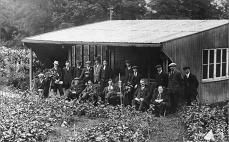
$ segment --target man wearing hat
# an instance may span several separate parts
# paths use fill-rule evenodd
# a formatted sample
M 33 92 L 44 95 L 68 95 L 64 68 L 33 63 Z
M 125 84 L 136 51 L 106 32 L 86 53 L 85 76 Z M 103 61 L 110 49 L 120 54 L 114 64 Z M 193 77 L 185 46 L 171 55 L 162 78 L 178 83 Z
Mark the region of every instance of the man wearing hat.
M 167 73 L 166 73 L 162 70 L 162 66 L 160 65 L 156 65 L 155 67 L 157 70 L 157 74 L 155 75 L 156 87 L 160 86 L 164 86 L 162 87 L 167 88 L 168 82 L 168 77 Z
M 63 78 L 62 71 L 58 66 L 59 66 L 59 62 L 58 61 L 54 61 L 54 67 L 50 70 L 52 78 L 51 86 L 53 90 L 55 95 L 57 95 L 57 90 L 59 90 L 60 96 L 64 95 L 62 87 L 63 82 L 62 79 Z
M 131 80 L 131 76 L 133 72 L 132 66 L 131 65 L 130 60 L 126 60 L 125 63 L 125 67 L 126 65 L 125 70 L 125 82 L 130 82 Z
M 67 96 L 66 100 L 69 101 L 74 99 L 78 99 L 80 94 L 84 89 L 85 88 L 85 84 L 81 82 L 80 83 L 79 77 L 78 79 L 77 77 L 73 79 L 71 85 L 71 86 L 66 92 L 66 96 Z
M 85 63 L 85 67 L 82 72 L 80 76 L 80 79 L 83 79 L 85 75 L 86 72 L 89 72 L 90 81 L 91 79 L 93 81 L 94 80 L 93 77 L 94 72 L 92 67 L 90 66 L 91 62 L 92 61 L 86 61 Z
M 172 63 L 168 65 L 170 70 L 168 80 L 168 89 L 170 97 L 171 103 L 171 113 L 175 113 L 177 110 L 178 105 L 181 101 L 182 95 L 181 97 L 182 93 L 181 95 L 182 87 L 182 75 L 180 71 L 176 69 L 176 63 Z
M 185 73 L 184 77 L 183 75 L 184 80 L 183 78 L 184 82 L 184 87 L 185 97 L 187 105 L 191 105 L 191 102 L 195 100 L 196 100 L 197 94 L 198 96 L 198 91 L 197 91 L 199 83 L 195 75 L 190 72 L 190 67 L 187 66 L 183 68 L 183 69 Z
M 99 77 L 102 65 L 101 65 L 100 61 L 100 57 L 97 57 L 95 61 L 94 70 L 94 83 L 98 83 L 99 81 Z
M 134 66 L 132 67 L 133 71 L 134 72 L 132 72 L 130 81 L 131 83 L 134 87 L 136 89 L 140 82 L 141 76 L 139 72 L 138 71 L 138 66 Z
M 141 79 L 140 81 L 140 85 L 137 89 L 134 94 L 134 99 L 132 101 L 132 106 L 135 106 L 136 110 L 142 111 L 146 111 L 148 109 L 150 100 L 151 99 L 150 96 L 150 91 L 148 85 L 147 87 L 147 83 L 146 79 Z
M 66 91 L 71 85 L 71 83 L 74 76 L 74 71 L 72 67 L 70 67 L 70 62 L 68 61 L 66 61 L 65 66 L 63 69 L 63 87 Z
M 79 78 L 82 73 L 82 69 L 83 71 L 81 61 L 77 60 L 76 62 L 76 66 L 74 70 L 74 76 L 75 78 Z
M 38 76 L 38 79 L 35 80 L 34 87 L 35 92 L 39 94 L 39 96 L 46 97 L 48 97 L 48 91 L 49 83 L 47 79 L 45 79 L 45 75 L 42 73 L 41 72 Z

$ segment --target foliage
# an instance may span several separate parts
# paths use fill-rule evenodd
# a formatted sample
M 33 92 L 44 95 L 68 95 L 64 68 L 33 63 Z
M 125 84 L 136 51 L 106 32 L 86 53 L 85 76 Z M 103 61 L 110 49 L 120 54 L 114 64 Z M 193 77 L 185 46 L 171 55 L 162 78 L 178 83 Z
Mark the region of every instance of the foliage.
M 5 84 L 12 85 L 17 88 L 24 90 L 28 89 L 29 83 L 29 55 L 30 53 L 28 49 L 11 49 L 3 46 L 1 47 L 0 48 L 0 62 L 1 74 L 2 76 L 7 78 L 7 82 L 4 82 Z M 40 69 L 43 67 L 37 59 L 35 55 L 32 56 L 34 56 L 33 69 L 34 71 L 39 72 L 39 68 Z
M 150 10 L 154 12 L 147 15 L 152 18 L 167 19 L 217 19 L 226 18 L 228 17 L 226 13 L 228 12 L 228 1 L 208 0 L 149 0 L 148 7 L 152 9 Z
M 228 111 L 222 107 L 219 106 L 219 105 L 211 107 L 212 106 L 206 105 L 199 105 L 198 103 L 194 103 L 193 106 L 183 108 L 183 110 L 180 114 L 181 118 L 187 129 L 188 136 L 189 140 L 196 142 L 205 142 L 204 137 L 212 128 L 216 141 L 228 141 L 229 137 L 228 136 L 228 121 L 227 119 L 228 115 Z

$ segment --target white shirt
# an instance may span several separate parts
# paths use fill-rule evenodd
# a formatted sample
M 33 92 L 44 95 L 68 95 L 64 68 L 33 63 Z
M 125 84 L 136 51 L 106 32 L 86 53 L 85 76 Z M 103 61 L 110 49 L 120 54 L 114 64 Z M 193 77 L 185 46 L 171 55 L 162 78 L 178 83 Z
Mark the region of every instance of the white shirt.
M 186 77 L 189 78 L 190 74 L 189 72 L 187 75 L 186 73 Z
M 106 66 L 104 66 L 103 69 L 104 71 L 106 68 Z
M 162 73 L 162 69 L 160 72 L 157 73 L 160 74 Z
M 136 77 L 137 76 L 137 72 L 134 72 L 134 76 Z

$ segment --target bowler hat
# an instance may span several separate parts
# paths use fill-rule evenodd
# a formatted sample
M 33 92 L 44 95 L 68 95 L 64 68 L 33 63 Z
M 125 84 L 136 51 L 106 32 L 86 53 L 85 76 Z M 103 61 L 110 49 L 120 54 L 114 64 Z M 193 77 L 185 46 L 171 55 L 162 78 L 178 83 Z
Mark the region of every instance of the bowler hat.
M 156 65 L 155 68 L 161 68 L 163 66 L 159 65 Z
M 176 63 L 171 63 L 170 62 L 169 67 L 175 67 L 176 65 Z

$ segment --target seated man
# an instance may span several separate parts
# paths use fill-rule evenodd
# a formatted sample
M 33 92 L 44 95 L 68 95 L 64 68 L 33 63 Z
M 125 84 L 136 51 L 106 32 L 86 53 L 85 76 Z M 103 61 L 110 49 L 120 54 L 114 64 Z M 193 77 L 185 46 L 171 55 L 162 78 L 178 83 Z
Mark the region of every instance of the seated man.
M 154 107 L 155 112 L 155 116 L 158 117 L 160 117 L 160 115 L 166 115 L 162 113 L 166 112 L 165 111 L 168 106 L 169 108 L 169 97 L 166 91 L 162 86 L 158 86 L 154 91 L 152 99 Z
M 113 105 L 118 105 L 116 104 L 120 103 L 120 93 L 118 93 L 119 91 L 119 87 L 115 85 L 114 84 L 111 79 L 108 81 L 108 86 L 104 88 L 103 92 L 105 96 L 105 102 L 110 104 Z
M 146 83 L 147 81 L 145 79 L 141 79 L 140 81 L 140 85 L 137 89 L 134 94 L 134 99 L 132 101 L 132 106 L 135 106 L 136 110 L 142 111 L 146 111 L 149 106 L 149 101 L 150 93 L 149 88 Z
M 90 73 L 91 72 L 87 71 L 85 72 L 84 73 L 84 77 L 83 75 L 82 81 L 86 86 L 88 82 L 90 79 L 91 81 Z
M 88 80 L 86 88 L 82 91 L 79 98 L 79 102 L 81 101 L 85 101 L 87 100 L 94 103 L 95 104 L 97 103 L 98 99 L 98 95 L 97 90 L 98 90 L 96 85 L 93 84 L 91 80 Z
M 130 82 L 126 82 L 128 83 L 123 85 L 123 90 L 122 88 L 123 91 L 124 96 L 123 94 L 123 100 L 124 106 L 131 105 L 131 104 L 133 97 L 133 86 Z
M 34 87 L 35 92 L 41 97 L 47 98 L 48 97 L 49 89 L 50 82 L 50 78 L 45 78 L 45 75 L 42 73 L 41 72 L 38 76 L 38 79 L 35 80 Z
M 85 87 L 84 83 L 80 82 L 79 78 L 76 78 L 72 80 L 71 86 L 66 92 L 67 97 L 66 100 L 71 101 L 69 100 L 77 99 L 79 98 L 79 94 L 83 91 Z

